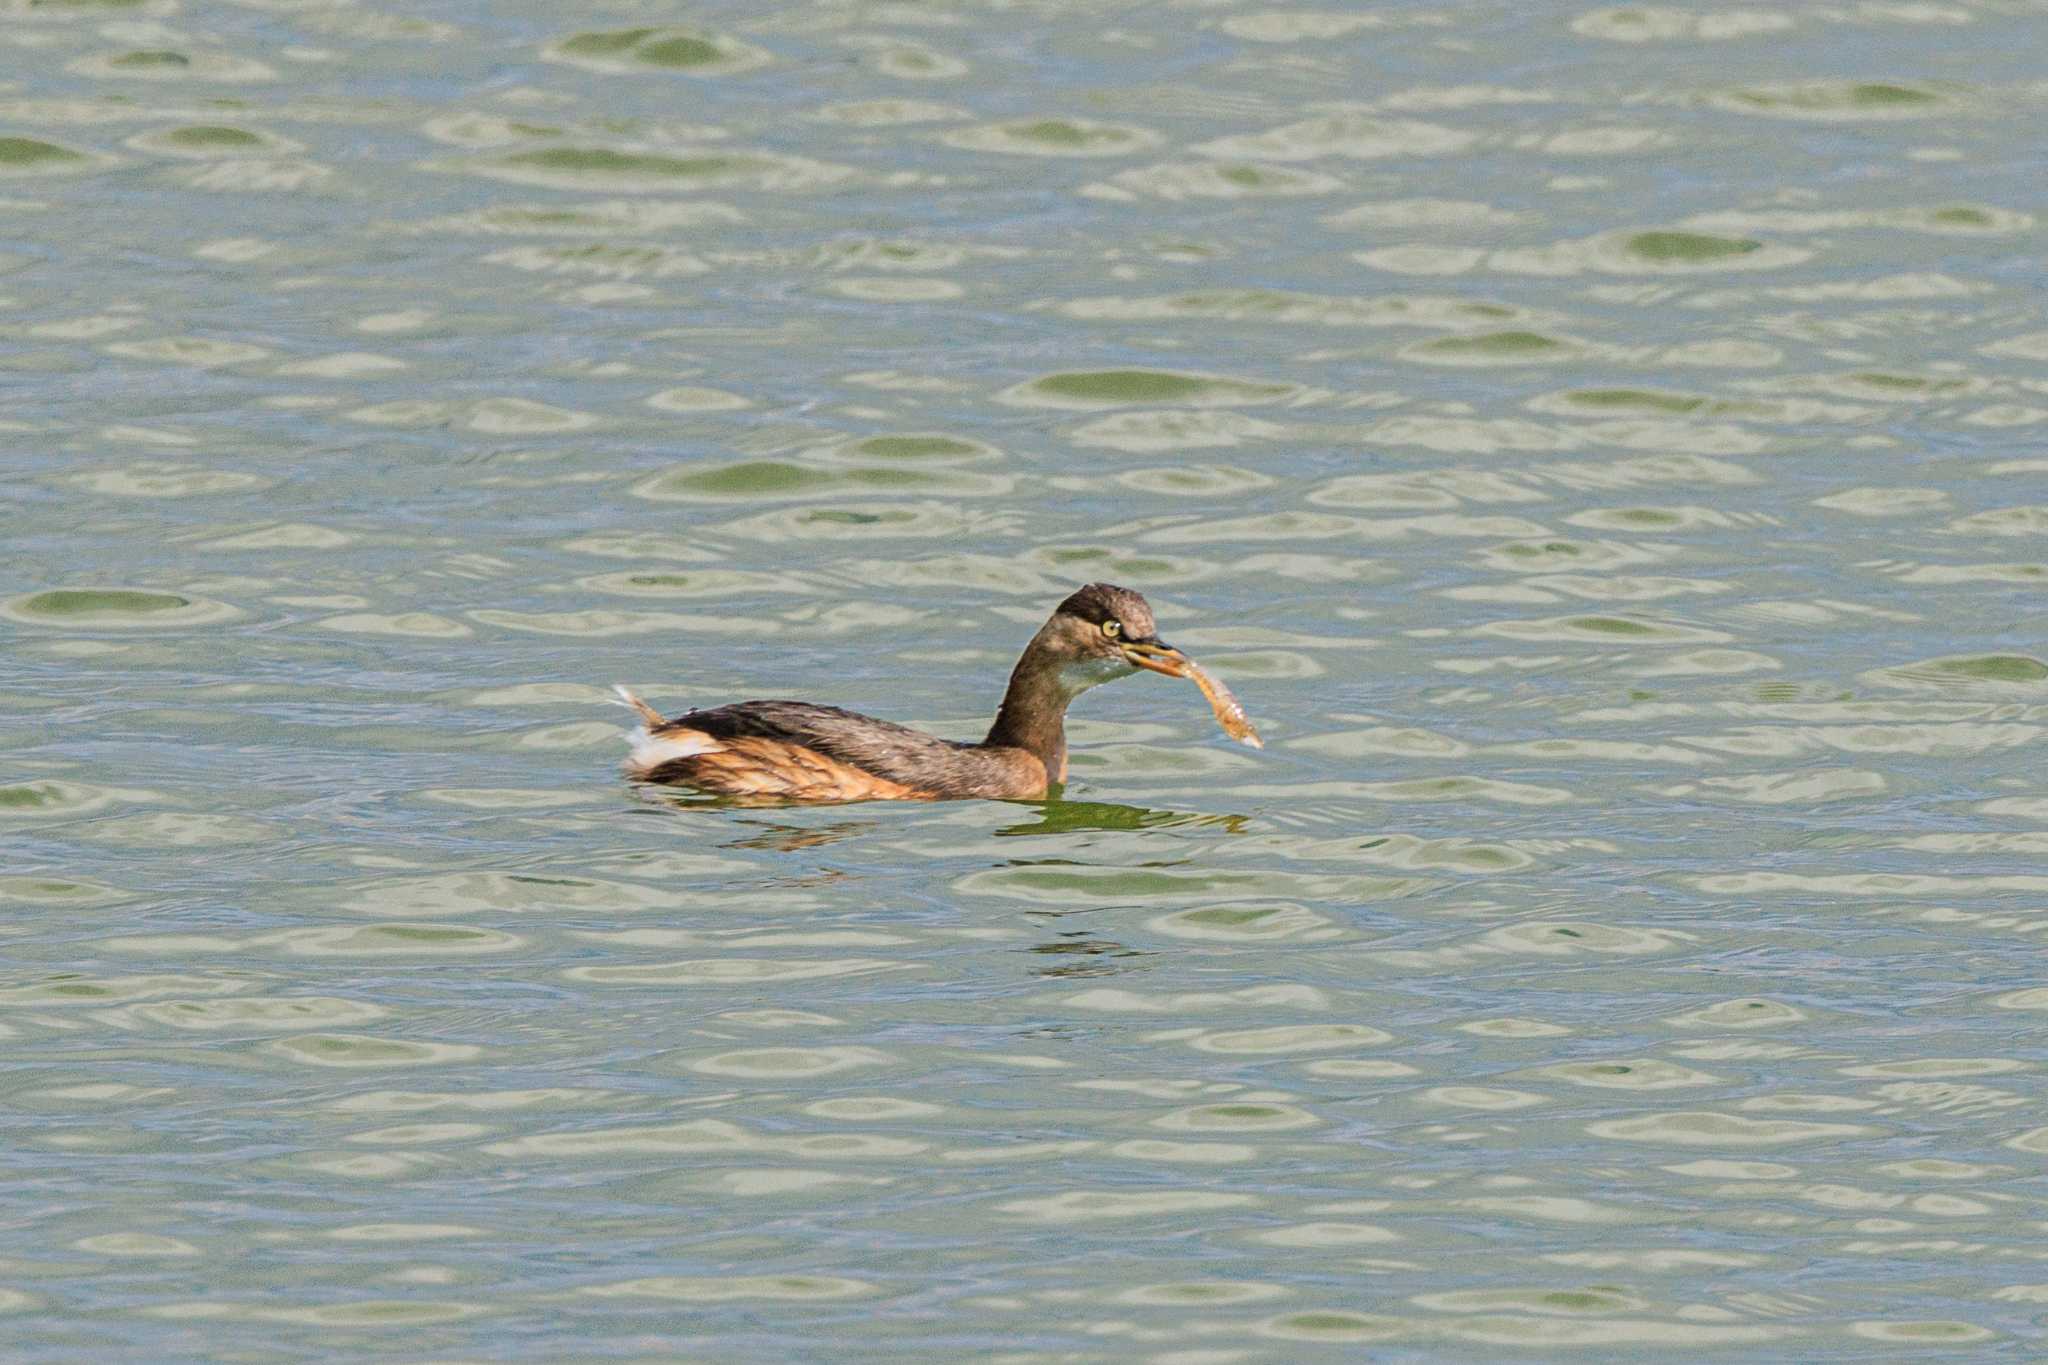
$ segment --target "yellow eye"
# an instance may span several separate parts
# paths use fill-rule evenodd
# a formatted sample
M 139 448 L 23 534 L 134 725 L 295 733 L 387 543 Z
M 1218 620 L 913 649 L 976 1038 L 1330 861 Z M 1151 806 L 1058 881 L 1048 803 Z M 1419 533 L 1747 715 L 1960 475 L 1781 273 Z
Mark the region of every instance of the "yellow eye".
M 1121 622 L 1113 619 L 1104 621 L 1101 625 L 1101 629 L 1104 635 L 1114 638 L 1122 633 L 1123 627 Z

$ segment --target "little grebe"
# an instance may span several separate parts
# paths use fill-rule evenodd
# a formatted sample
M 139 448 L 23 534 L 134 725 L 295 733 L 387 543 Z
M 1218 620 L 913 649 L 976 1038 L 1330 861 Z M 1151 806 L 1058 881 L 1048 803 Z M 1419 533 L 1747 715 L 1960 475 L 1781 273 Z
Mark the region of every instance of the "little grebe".
M 980 744 L 950 741 L 840 708 L 785 700 L 747 701 L 666 719 L 623 687 L 617 691 L 643 718 L 624 768 L 632 778 L 744 799 L 827 802 L 885 799 L 1038 799 L 1067 776 L 1066 707 L 1084 690 L 1144 670 L 1198 680 L 1232 737 L 1259 744 L 1240 708 L 1181 651 L 1157 639 L 1152 611 L 1141 594 L 1095 582 L 1068 596 L 1028 644 L 1016 665 L 994 723 Z

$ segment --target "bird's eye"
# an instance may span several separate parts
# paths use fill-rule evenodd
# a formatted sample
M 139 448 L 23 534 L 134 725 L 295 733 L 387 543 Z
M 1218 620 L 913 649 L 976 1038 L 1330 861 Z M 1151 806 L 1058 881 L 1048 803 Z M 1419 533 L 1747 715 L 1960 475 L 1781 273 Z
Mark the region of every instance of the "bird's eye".
M 1113 619 L 1104 621 L 1101 625 L 1101 629 L 1104 635 L 1113 638 L 1120 636 L 1123 629 L 1122 622 Z

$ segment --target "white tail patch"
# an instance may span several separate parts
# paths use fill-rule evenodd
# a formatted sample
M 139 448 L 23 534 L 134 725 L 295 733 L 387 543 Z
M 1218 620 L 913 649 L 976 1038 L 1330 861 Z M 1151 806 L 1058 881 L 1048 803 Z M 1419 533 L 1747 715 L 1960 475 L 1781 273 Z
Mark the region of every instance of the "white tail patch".
M 630 751 L 626 766 L 631 773 L 643 775 L 672 760 L 722 751 L 725 746 L 710 736 L 696 731 L 680 730 L 655 736 L 642 729 L 629 735 Z
M 665 726 L 667 722 L 640 698 L 624 686 L 615 685 L 618 703 L 632 709 L 641 719 L 641 727 L 626 735 L 631 750 L 624 766 L 631 776 L 644 776 L 662 764 L 672 760 L 721 751 L 725 746 L 706 733 L 685 729 L 670 730 L 658 735 L 651 732 L 657 727 Z

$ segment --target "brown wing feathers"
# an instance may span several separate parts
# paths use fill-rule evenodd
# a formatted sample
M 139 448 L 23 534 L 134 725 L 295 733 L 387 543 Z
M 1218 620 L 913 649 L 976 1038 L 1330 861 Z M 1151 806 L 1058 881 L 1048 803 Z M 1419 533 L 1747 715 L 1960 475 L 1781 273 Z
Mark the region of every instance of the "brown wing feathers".
M 876 799 L 912 799 L 932 795 L 861 770 L 794 743 L 760 737 L 739 737 L 714 741 L 717 746 L 697 754 L 666 760 L 647 772 L 646 779 L 658 783 L 680 783 L 712 793 L 742 797 L 765 797 L 806 801 L 846 801 Z M 663 737 L 684 735 L 695 727 L 670 726 Z

